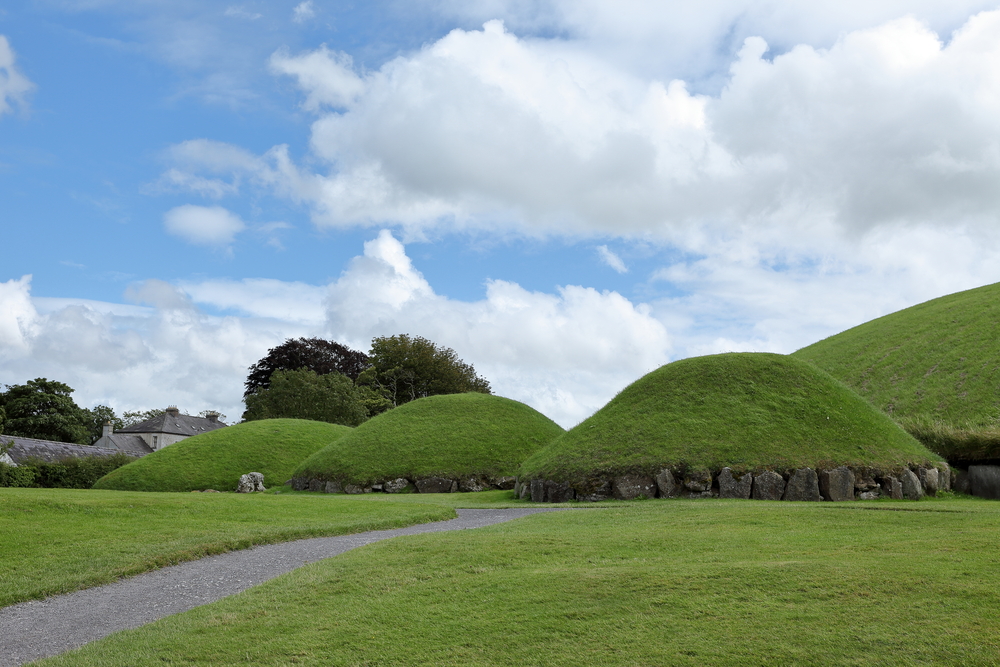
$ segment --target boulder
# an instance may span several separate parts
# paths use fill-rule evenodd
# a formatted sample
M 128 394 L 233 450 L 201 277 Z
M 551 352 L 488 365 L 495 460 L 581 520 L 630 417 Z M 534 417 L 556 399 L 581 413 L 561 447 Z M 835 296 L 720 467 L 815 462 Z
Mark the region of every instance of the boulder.
M 656 489 L 656 484 L 653 478 L 640 475 L 623 475 L 614 479 L 613 486 L 613 494 L 615 498 L 623 500 L 630 500 L 643 496 L 647 498 L 651 498 L 655 497 Z
M 951 470 L 947 463 L 943 463 L 939 469 L 939 491 L 951 491 L 952 487 L 951 476 Z
M 590 484 L 583 488 L 576 488 L 576 499 L 582 501 L 595 502 L 605 500 L 612 497 L 612 484 L 610 480 L 600 480 L 600 482 L 595 484 Z
M 939 489 L 939 471 L 935 468 L 926 468 L 922 467 L 918 469 L 917 474 L 926 495 L 934 497 Z
M 877 490 L 872 490 L 870 491 L 865 491 L 861 492 L 858 496 L 859 500 L 874 500 L 880 498 L 880 492 Z
M 445 493 L 456 492 L 458 485 L 454 480 L 437 477 L 430 477 L 414 481 L 419 493 Z
M 263 474 L 258 472 L 250 472 L 240 477 L 236 491 L 238 493 L 249 493 L 261 491 L 266 491 L 263 481 Z
M 400 493 L 412 486 L 409 480 L 405 478 L 396 478 L 396 479 L 388 481 L 383 484 L 383 490 L 387 493 Z
M 530 481 L 530 497 L 532 502 L 544 502 L 545 496 L 545 480 L 535 479 Z
M 912 471 L 907 468 L 903 470 L 900 479 L 902 487 L 902 492 L 903 498 L 910 500 L 919 500 L 924 496 L 923 488 L 917 475 Z
M 470 478 L 460 479 L 458 482 L 459 491 L 466 492 L 478 492 L 483 491 L 489 488 L 486 482 L 478 478 Z
M 343 489 L 339 482 L 333 481 L 327 481 L 323 490 L 326 493 L 343 493 Z
M 574 491 L 568 483 L 561 483 L 553 481 L 545 481 L 545 501 L 552 503 L 557 503 L 566 502 L 573 499 L 575 495 Z
M 778 473 L 771 471 L 764 471 L 754 477 L 752 492 L 752 498 L 756 500 L 780 500 L 783 494 L 785 485 L 783 477 Z
M 884 475 L 882 481 L 882 493 L 880 494 L 893 499 L 903 499 L 902 486 L 900 480 L 896 477 L 891 475 Z
M 786 487 L 784 493 L 783 499 L 791 501 L 819 501 L 821 498 L 817 473 L 811 468 L 796 469 L 790 476 Z
M 659 496 L 666 498 L 676 497 L 679 492 L 679 486 L 676 481 L 672 472 L 670 469 L 663 469 L 656 475 L 655 480 Z
M 822 470 L 819 475 L 819 486 L 822 497 L 828 501 L 854 501 L 855 476 L 849 468 L 842 466 L 832 470 Z
M 302 477 L 296 477 L 291 480 L 291 485 L 294 490 L 298 491 L 302 491 L 307 489 L 309 484 L 308 478 Z
M 969 494 L 979 497 L 993 499 L 1000 499 L 1000 466 L 992 465 L 973 465 L 968 468 L 968 476 Z
M 501 476 L 501 477 L 490 479 L 490 486 L 500 490 L 510 490 L 514 489 L 517 478 L 512 476 Z
M 313 478 L 308 481 L 307 491 L 315 492 L 322 492 L 325 485 L 324 481 L 319 479 Z
M 712 476 L 710 471 L 706 470 L 693 470 L 686 473 L 684 479 L 683 485 L 688 491 L 702 493 L 700 492 L 710 491 L 712 486 Z
M 345 493 L 354 495 L 358 494 L 362 494 L 371 493 L 373 487 L 369 486 L 366 486 L 350 484 L 345 484 L 343 488 Z
M 747 473 L 737 479 L 734 475 L 732 471 L 729 467 L 725 467 L 720 472 L 717 478 L 720 498 L 729 498 L 748 499 L 751 493 L 753 480 L 753 474 Z

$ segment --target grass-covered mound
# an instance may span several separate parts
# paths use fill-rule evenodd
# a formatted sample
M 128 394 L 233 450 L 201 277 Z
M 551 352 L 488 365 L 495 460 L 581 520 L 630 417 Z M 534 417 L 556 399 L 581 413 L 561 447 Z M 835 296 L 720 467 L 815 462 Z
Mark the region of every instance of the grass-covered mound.
M 842 465 L 897 469 L 910 463 L 932 463 L 940 461 L 887 417 L 842 384 L 811 364 L 783 355 L 759 353 L 731 353 L 681 360 L 664 366 L 635 381 L 599 411 L 523 463 L 521 477 L 574 484 L 626 474 L 655 475 L 660 469 L 717 471 L 726 466 L 738 471 L 833 468 Z
M 514 400 L 478 393 L 466 393 L 426 397 L 410 402 L 382 414 L 362 424 L 351 433 L 306 459 L 293 474 L 296 478 L 335 482 L 345 489 L 347 485 L 364 487 L 396 479 L 418 480 L 432 478 L 457 480 L 476 479 L 487 481 L 515 475 L 522 461 L 563 432 L 562 428 L 536 410 Z
M 868 322 L 799 350 L 792 356 L 811 362 L 851 387 L 875 406 L 890 415 L 932 449 L 952 460 L 1000 458 L 1000 287 L 998 283 L 938 298 Z
M 98 480 L 93 489 L 140 491 L 186 491 L 210 489 L 234 491 L 241 475 L 250 472 L 263 472 L 266 487 L 282 485 L 302 460 L 352 431 L 349 427 L 322 422 L 294 419 L 274 419 L 246 422 L 192 437 L 168 446 L 120 468 Z

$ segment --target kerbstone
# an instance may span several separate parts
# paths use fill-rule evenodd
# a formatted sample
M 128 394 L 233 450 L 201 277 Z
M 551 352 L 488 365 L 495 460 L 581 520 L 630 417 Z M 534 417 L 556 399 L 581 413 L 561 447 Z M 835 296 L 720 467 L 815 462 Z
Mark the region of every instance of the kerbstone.
M 756 500 L 780 500 L 783 494 L 785 485 L 783 477 L 778 473 L 771 471 L 764 471 L 754 477 L 752 492 L 752 498 Z
M 748 499 L 751 493 L 753 481 L 753 475 L 749 472 L 738 478 L 735 477 L 732 471 L 729 467 L 725 467 L 720 472 L 717 478 L 719 489 L 719 498 L 726 498 Z
M 891 475 L 884 475 L 882 483 L 882 494 L 892 499 L 903 499 L 902 485 L 900 479 Z
M 929 496 L 935 496 L 939 488 L 939 471 L 935 468 L 924 468 L 922 467 L 918 469 L 918 477 L 923 487 L 924 492 Z
M 561 483 L 549 480 L 545 482 L 545 501 L 552 503 L 558 503 L 570 501 L 574 498 L 574 492 L 568 483 Z
M 354 495 L 371 493 L 373 487 L 368 486 L 349 484 L 344 484 L 344 491 L 345 493 Z
M 327 481 L 323 490 L 326 493 L 343 493 L 343 488 L 339 483 L 335 481 Z
M 455 492 L 458 487 L 457 483 L 453 480 L 445 478 L 435 477 L 423 478 L 425 479 L 416 480 L 415 484 L 420 493 L 448 493 Z
M 790 476 L 786 487 L 784 493 L 783 499 L 790 501 L 817 501 L 821 500 L 817 473 L 811 468 L 796 469 Z
M 383 490 L 387 493 L 398 493 L 402 492 L 412 485 L 409 480 L 405 478 L 396 478 L 396 479 L 388 481 L 383 484 Z
M 459 491 L 466 492 L 478 492 L 486 490 L 488 487 L 485 482 L 477 478 L 465 478 L 458 481 Z
M 819 488 L 824 499 L 828 501 L 854 501 L 855 476 L 849 468 L 842 466 L 832 470 L 822 470 L 819 475 Z
M 544 502 L 545 496 L 545 480 L 535 479 L 530 481 L 530 495 L 532 502 Z
M 240 477 L 236 491 L 238 493 L 249 493 L 266 491 L 263 481 L 264 477 L 262 473 L 256 472 L 250 472 Z
M 576 495 L 577 500 L 592 502 L 606 500 L 612 496 L 612 484 L 610 480 L 603 480 L 601 483 L 591 486 L 583 491 L 577 490 Z
M 672 472 L 670 469 L 664 469 L 659 472 L 655 478 L 658 493 L 660 497 L 670 498 L 678 496 L 679 491 L 679 486 L 676 481 Z
M 902 487 L 902 492 L 903 498 L 910 500 L 919 500 L 924 496 L 924 492 L 918 476 L 912 471 L 907 468 L 903 470 L 900 479 Z
M 502 476 L 491 480 L 491 485 L 495 488 L 501 490 L 510 490 L 514 489 L 517 477 L 512 476 Z
M 656 488 L 656 484 L 652 477 L 637 475 L 624 475 L 616 478 L 613 483 L 613 493 L 614 497 L 622 500 L 629 500 L 644 496 L 648 498 L 655 498 Z

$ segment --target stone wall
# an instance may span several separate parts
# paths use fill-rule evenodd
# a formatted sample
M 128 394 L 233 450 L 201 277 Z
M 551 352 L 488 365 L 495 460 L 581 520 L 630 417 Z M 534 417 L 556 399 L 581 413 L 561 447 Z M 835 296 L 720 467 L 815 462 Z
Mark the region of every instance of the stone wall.
M 512 476 L 503 477 L 428 477 L 411 479 L 407 478 L 399 478 L 361 485 L 336 481 L 330 481 L 316 478 L 296 477 L 288 482 L 296 490 L 307 490 L 316 492 L 358 494 L 378 492 L 385 493 L 429 493 L 474 492 L 492 489 L 510 490 L 514 488 L 516 478 Z

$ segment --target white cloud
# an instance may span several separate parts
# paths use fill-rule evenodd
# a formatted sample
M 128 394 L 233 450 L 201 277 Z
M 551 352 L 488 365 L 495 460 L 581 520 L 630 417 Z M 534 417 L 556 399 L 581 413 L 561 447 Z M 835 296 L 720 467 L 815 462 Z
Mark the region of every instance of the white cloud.
M 31 275 L 26 275 L 18 280 L 11 279 L 0 284 L 0 350 L 6 350 L 22 351 L 28 347 L 27 339 L 32 331 L 38 315 L 30 299 L 30 289 Z
M 324 43 L 318 50 L 298 56 L 291 56 L 286 49 L 279 50 L 270 57 L 270 67 L 273 72 L 296 77 L 300 87 L 307 92 L 307 98 L 303 106 L 307 110 L 318 111 L 324 106 L 340 108 L 350 106 L 364 90 L 364 84 L 361 79 L 352 69 L 353 61 L 347 54 L 331 52 Z
M 262 18 L 262 14 L 246 10 L 243 6 L 235 5 L 231 5 L 225 9 L 224 15 L 228 17 L 238 18 L 253 21 Z
M 293 21 L 297 23 L 302 23 L 314 18 L 316 13 L 313 0 L 305 0 L 294 7 L 293 12 Z
M 0 115 L 7 112 L 12 112 L 15 105 L 25 109 L 27 95 L 34 89 L 34 85 L 15 65 L 15 55 L 5 35 L 0 35 Z
M 598 255 L 602 262 L 619 273 L 627 273 L 628 269 L 621 258 L 614 252 L 605 245 L 597 246 Z
M 247 227 L 237 215 L 220 206 L 207 207 L 192 205 L 182 205 L 172 209 L 164 215 L 164 225 L 167 231 L 191 243 L 218 247 L 230 245 L 234 240 L 235 236 Z

